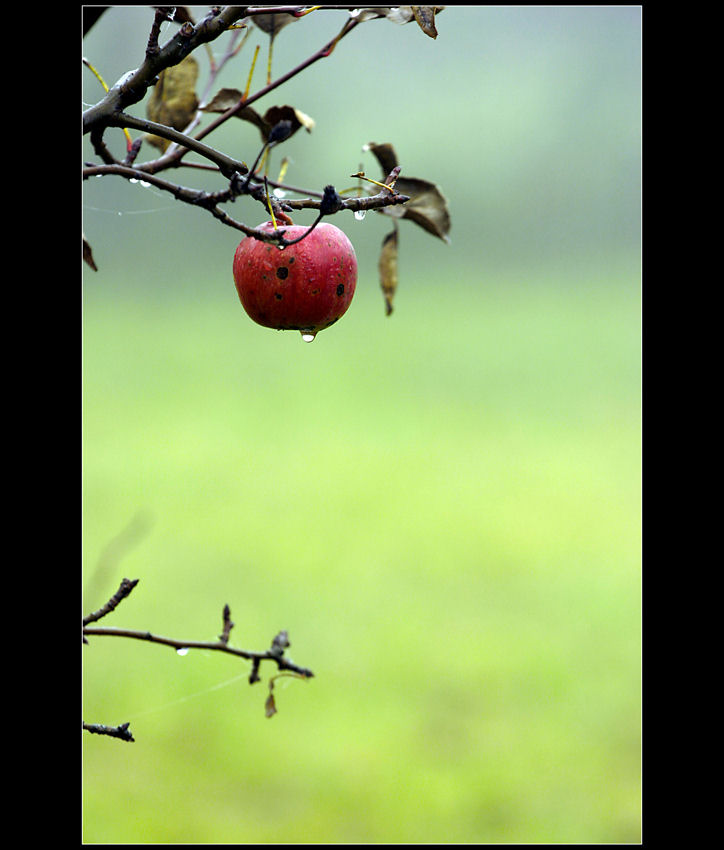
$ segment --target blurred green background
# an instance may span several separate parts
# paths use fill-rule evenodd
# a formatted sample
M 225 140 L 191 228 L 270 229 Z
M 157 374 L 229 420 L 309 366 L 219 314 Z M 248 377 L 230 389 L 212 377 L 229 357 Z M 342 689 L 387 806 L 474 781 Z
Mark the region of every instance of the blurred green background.
M 639 7 L 449 7 L 438 16 L 435 42 L 415 26 L 376 20 L 359 27 L 328 57 L 256 105 L 292 104 L 317 121 L 312 134 L 301 131 L 273 155 L 291 157 L 288 182 L 310 189 L 347 188 L 359 167 L 378 178 L 376 162 L 361 148 L 369 141 L 393 143 L 405 174 L 435 181 L 448 197 L 453 224 L 449 246 L 406 221 L 400 225 L 400 283 L 392 317 L 385 317 L 376 260 L 390 221 L 380 215 L 334 217 L 355 243 L 360 271 L 356 297 L 346 317 L 311 343 L 252 324 L 238 303 L 230 268 L 239 233 L 157 191 L 110 176 L 83 183 L 84 229 L 100 271 L 83 271 L 83 613 L 102 605 L 125 574 L 141 583 L 106 623 L 184 639 L 213 640 L 220 632 L 223 603 L 231 606 L 234 645 L 263 650 L 281 628 L 289 629 L 291 658 L 316 672 L 313 680 L 279 679 L 276 717 L 264 718 L 267 681 L 249 687 L 247 664 L 217 653 L 173 650 L 129 640 L 95 637 L 83 650 L 83 716 L 88 723 L 130 723 L 137 743 L 83 736 L 83 840 L 89 843 L 619 843 L 640 841 L 641 506 L 640 271 L 641 11 Z M 83 52 L 110 84 L 141 62 L 153 14 L 149 7 L 113 7 L 84 39 Z M 275 43 L 274 76 L 293 67 L 342 28 L 345 11 L 318 11 L 280 32 Z M 206 141 L 251 163 L 260 143 L 252 124 L 232 122 Z M 218 85 L 244 88 L 255 43 L 263 45 L 252 90 L 264 83 L 267 37 L 256 31 Z M 221 189 L 219 178 L 182 168 L 169 176 L 185 185 Z M 252 201 L 240 201 L 228 212 L 251 225 L 267 218 Z M 83 68 L 83 104 L 102 97 L 97 80 Z M 122 157 L 123 136 L 114 130 L 107 140 Z M 84 138 L 83 159 L 98 161 Z

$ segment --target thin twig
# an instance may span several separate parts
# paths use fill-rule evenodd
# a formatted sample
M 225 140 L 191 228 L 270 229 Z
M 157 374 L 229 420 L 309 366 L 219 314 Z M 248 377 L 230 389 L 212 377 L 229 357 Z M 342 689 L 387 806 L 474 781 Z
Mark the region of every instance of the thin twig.
M 103 735 L 120 739 L 129 742 L 134 742 L 135 740 L 129 729 L 130 724 L 127 722 L 115 727 L 111 727 L 100 724 L 89 724 L 83 721 L 82 729 L 91 733 Z
M 359 21 L 355 19 L 349 19 L 338 35 L 309 57 L 294 68 L 247 98 L 241 98 L 238 103 L 231 107 L 194 136 L 198 140 L 200 140 L 243 109 L 289 80 L 317 61 L 330 55 L 339 41 L 347 35 L 358 25 Z
M 311 670 L 299 666 L 285 658 L 279 652 L 277 647 L 274 643 L 271 649 L 261 652 L 248 651 L 230 646 L 220 639 L 216 641 L 198 641 L 190 640 L 186 641 L 157 635 L 147 631 L 107 627 L 90 627 L 83 628 L 84 636 L 100 636 L 123 637 L 149 642 L 170 647 L 176 650 L 197 649 L 222 652 L 258 663 L 267 660 L 273 661 L 280 670 L 289 670 L 311 679 L 314 675 Z
M 139 579 L 131 580 L 124 578 L 115 594 L 98 610 L 86 616 L 83 620 L 83 626 L 97 621 L 111 612 L 129 595 L 138 583 Z
M 246 163 L 232 158 L 168 126 L 121 112 L 108 119 L 107 126 L 128 127 L 166 138 L 186 148 L 199 154 L 214 163 L 226 177 L 231 177 L 235 171 L 245 175 L 248 170 Z

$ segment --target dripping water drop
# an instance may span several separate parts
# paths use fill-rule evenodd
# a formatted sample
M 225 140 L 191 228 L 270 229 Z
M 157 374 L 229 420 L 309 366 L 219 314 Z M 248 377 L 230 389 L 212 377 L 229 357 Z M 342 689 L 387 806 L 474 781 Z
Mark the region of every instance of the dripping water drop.
M 366 214 L 366 210 L 356 210 L 354 213 L 354 218 L 359 221 L 365 220 L 364 219 Z
M 189 650 L 188 647 L 182 647 L 177 650 L 177 654 L 180 656 L 184 656 L 188 654 Z
M 315 339 L 316 333 L 314 332 L 308 332 L 302 331 L 301 333 L 303 341 L 308 343 L 311 342 Z

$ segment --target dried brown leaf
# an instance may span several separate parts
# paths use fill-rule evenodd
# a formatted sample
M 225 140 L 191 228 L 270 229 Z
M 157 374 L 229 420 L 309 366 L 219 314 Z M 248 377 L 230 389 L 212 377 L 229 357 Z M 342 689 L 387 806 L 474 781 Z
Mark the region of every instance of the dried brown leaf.
M 193 56 L 188 56 L 177 65 L 162 71 L 150 97 L 147 107 L 147 115 L 150 120 L 173 128 L 179 131 L 185 129 L 194 117 L 198 106 L 198 101 L 195 90 L 199 71 L 198 64 Z M 148 142 L 163 151 L 170 145 L 169 140 L 153 135 L 147 135 Z
M 300 19 L 294 15 L 289 13 L 273 13 L 271 14 L 263 14 L 251 16 L 252 23 L 260 29 L 274 38 L 282 28 Z
M 303 112 L 291 106 L 286 105 L 270 107 L 264 115 L 264 119 L 270 127 L 274 127 L 279 121 L 286 120 L 291 121 L 293 126 L 292 133 L 303 127 L 307 132 L 311 132 L 315 125 L 315 121 Z
M 399 177 L 395 184 L 395 190 L 412 198 L 404 205 L 383 208 L 381 212 L 396 217 L 408 219 L 414 222 L 431 234 L 449 243 L 449 233 L 451 224 L 447 200 L 436 185 L 428 181 L 417 178 L 411 178 Z
M 386 207 L 379 210 L 380 213 L 399 219 L 409 219 L 436 237 L 448 243 L 451 223 L 447 200 L 437 185 L 429 181 L 418 178 L 399 176 L 395 183 L 395 191 L 410 197 L 410 201 L 402 205 Z M 369 143 L 364 147 L 376 157 L 381 167 L 384 179 L 397 164 L 397 155 L 392 144 Z
M 230 108 L 237 105 L 243 95 L 242 91 L 232 88 L 221 88 L 208 104 L 199 107 L 201 111 L 219 113 L 224 113 Z
M 438 34 L 435 25 L 435 17 L 436 7 L 420 6 L 412 6 L 412 11 L 415 19 L 424 33 L 434 39 L 436 39 Z
M 364 152 L 368 150 L 373 153 L 380 165 L 385 177 L 398 165 L 397 155 L 392 145 L 388 143 L 380 144 L 370 142 L 363 147 Z
M 83 245 L 83 259 L 94 271 L 98 271 L 97 267 L 94 261 L 91 248 L 84 235 L 83 235 L 82 239 Z
M 265 717 L 270 718 L 277 713 L 277 709 L 275 705 L 275 701 L 273 693 L 270 693 L 265 703 Z
M 263 141 L 266 142 L 273 127 L 283 120 L 291 121 L 291 136 L 302 127 L 310 133 L 315 126 L 315 121 L 308 115 L 300 110 L 288 105 L 270 107 L 263 116 L 251 107 L 245 107 L 236 113 L 236 117 L 254 124 L 259 130 Z M 230 108 L 237 105 L 243 94 L 238 89 L 224 88 L 219 91 L 209 103 L 201 108 L 204 112 L 224 113 Z
M 397 226 L 384 238 L 378 264 L 380 283 L 385 301 L 386 315 L 390 315 L 393 310 L 393 301 L 398 283 L 398 235 Z

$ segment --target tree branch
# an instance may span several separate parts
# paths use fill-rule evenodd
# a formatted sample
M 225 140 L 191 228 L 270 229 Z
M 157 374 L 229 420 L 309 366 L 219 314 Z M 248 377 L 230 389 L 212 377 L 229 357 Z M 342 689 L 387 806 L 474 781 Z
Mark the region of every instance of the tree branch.
M 230 646 L 221 638 L 216 641 L 205 641 L 179 640 L 158 635 L 145 631 L 108 627 L 84 627 L 83 636 L 100 636 L 123 637 L 145 641 L 174 648 L 175 650 L 198 649 L 221 652 L 252 661 L 257 670 L 260 663 L 267 660 L 275 663 L 279 670 L 286 670 L 307 678 L 315 676 L 311 670 L 299 666 L 283 656 L 285 646 L 279 646 L 284 642 L 279 638 L 286 632 L 280 632 L 275 638 L 270 649 L 262 652 L 247 651 Z
M 283 84 L 317 61 L 331 55 L 338 42 L 353 30 L 360 22 L 356 19 L 348 19 L 339 34 L 308 58 L 291 70 L 247 98 L 241 98 L 237 104 L 231 107 L 208 125 L 195 136 L 197 140 L 202 138 L 214 130 L 220 125 L 249 105 Z
M 170 41 L 161 48 L 147 50 L 145 60 L 139 68 L 126 74 L 113 86 L 99 103 L 91 107 L 83 113 L 83 134 L 87 133 L 97 126 L 109 126 L 110 119 L 128 107 L 142 100 L 150 86 L 154 85 L 159 74 L 165 69 L 179 63 L 196 48 L 217 38 L 238 20 L 246 15 L 247 6 L 229 6 L 221 9 L 214 7 L 206 17 L 196 25 L 184 24 Z M 151 36 L 148 43 L 153 48 Z
M 115 727 L 110 727 L 100 724 L 89 724 L 83 721 L 82 729 L 94 734 L 99 734 L 117 738 L 129 742 L 134 742 L 135 740 L 129 729 L 130 724 L 127 722 Z
M 182 146 L 199 154 L 214 163 L 224 175 L 229 178 L 236 172 L 244 175 L 249 171 L 246 163 L 229 157 L 189 136 L 168 126 L 121 112 L 109 118 L 105 126 L 121 127 L 128 127 L 166 138 Z
M 112 175 L 148 182 L 160 190 L 168 192 L 178 200 L 207 210 L 224 224 L 263 241 L 277 243 L 283 246 L 293 244 L 283 238 L 283 233 L 267 233 L 239 222 L 220 209 L 218 205 L 233 201 L 239 194 L 231 184 L 229 189 L 211 193 L 178 185 L 145 171 L 140 167 L 131 167 L 119 164 L 110 164 L 99 166 L 89 166 L 83 170 L 83 179 L 97 176 Z M 336 209 L 323 213 L 326 215 L 345 210 L 353 211 L 378 209 L 388 206 L 403 204 L 410 200 L 409 196 L 383 189 L 376 195 L 341 200 Z M 288 212 L 296 210 L 309 209 L 321 210 L 324 200 L 323 195 L 321 199 L 311 198 L 296 200 L 273 201 L 283 210 Z M 250 182 L 244 189 L 244 193 L 248 194 L 266 206 L 266 200 L 263 184 Z
M 138 583 L 139 579 L 131 580 L 123 578 L 118 590 L 100 609 L 86 616 L 83 620 L 83 627 L 102 618 L 114 610 L 120 602 L 128 596 Z

